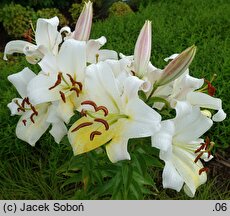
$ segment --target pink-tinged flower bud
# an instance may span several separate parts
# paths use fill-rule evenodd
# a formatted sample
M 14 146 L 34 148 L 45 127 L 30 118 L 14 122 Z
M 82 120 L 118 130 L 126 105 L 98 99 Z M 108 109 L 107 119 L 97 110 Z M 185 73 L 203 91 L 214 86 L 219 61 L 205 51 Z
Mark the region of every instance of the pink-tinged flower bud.
M 177 78 L 187 70 L 191 63 L 195 55 L 196 51 L 196 46 L 194 45 L 185 50 L 174 59 L 164 68 L 163 73 L 160 79 L 157 83 L 158 86 L 161 86 L 166 84 L 176 79 Z
M 134 53 L 134 68 L 136 75 L 140 78 L 142 78 L 147 71 L 147 68 L 149 63 L 151 52 L 152 33 L 151 21 L 149 21 L 147 20 L 141 30 L 136 43 Z
M 90 36 L 92 22 L 93 14 L 92 2 L 90 1 L 87 3 L 85 3 L 84 7 L 80 15 L 76 24 L 74 33 L 73 38 L 77 40 L 84 41 L 88 41 Z

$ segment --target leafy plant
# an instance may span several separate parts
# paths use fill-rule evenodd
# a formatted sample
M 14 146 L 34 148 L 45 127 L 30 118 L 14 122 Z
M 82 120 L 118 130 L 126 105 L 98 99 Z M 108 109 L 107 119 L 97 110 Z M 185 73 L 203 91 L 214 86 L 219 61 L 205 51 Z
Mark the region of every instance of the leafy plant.
M 109 9 L 109 16 L 122 16 L 133 12 L 129 5 L 123 2 L 119 1 L 114 3 L 113 3 L 111 7 Z
M 36 15 L 35 11 L 31 8 L 29 7 L 24 7 L 18 4 L 14 4 L 12 3 L 8 5 L 5 5 L 0 11 L 0 22 L 4 23 L 3 24 L 3 26 L 7 32 L 9 36 L 17 38 L 22 38 L 23 34 L 30 28 L 30 21 L 35 22 L 36 18 L 37 18 Z

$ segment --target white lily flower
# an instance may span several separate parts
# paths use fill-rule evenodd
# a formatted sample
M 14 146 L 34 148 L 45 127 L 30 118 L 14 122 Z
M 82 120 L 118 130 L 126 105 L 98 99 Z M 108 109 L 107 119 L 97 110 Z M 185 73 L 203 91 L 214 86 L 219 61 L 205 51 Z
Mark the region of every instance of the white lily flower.
M 16 98 L 12 100 L 12 102 L 7 105 L 11 111 L 11 115 L 22 115 L 17 125 L 16 130 L 16 136 L 20 139 L 28 143 L 32 146 L 36 145 L 35 144 L 45 132 L 48 128 L 50 124 L 52 124 L 52 128 L 50 132 L 54 137 L 56 142 L 59 143 L 63 136 L 67 133 L 67 129 L 61 120 L 57 118 L 55 119 L 50 115 L 50 111 L 52 107 L 51 103 L 44 103 L 34 106 L 27 95 L 27 86 L 30 81 L 36 77 L 36 76 L 30 69 L 26 68 L 21 71 L 21 72 L 8 76 L 8 80 L 14 85 L 22 98 Z M 56 132 L 58 129 L 58 133 Z
M 90 100 L 82 102 L 82 114 L 85 115 L 73 124 L 68 133 L 68 137 L 73 149 L 75 155 L 90 151 L 99 147 L 105 145 L 108 157 L 113 163 L 120 160 L 131 159 L 127 149 L 128 140 L 131 138 L 145 137 L 150 136 L 159 130 L 161 116 L 139 99 L 137 94 L 139 87 L 142 83 L 137 77 L 129 77 L 123 81 L 123 92 L 117 82 L 111 69 L 107 63 L 103 62 L 99 62 L 98 64 L 93 64 L 88 67 L 86 71 L 86 79 L 85 84 L 90 96 Z
M 42 73 L 41 73 L 33 79 L 30 82 L 27 89 L 29 97 L 32 103 L 36 105 L 41 103 L 58 101 L 57 110 L 58 114 L 64 122 L 68 123 L 73 114 L 75 109 L 80 105 L 81 99 L 84 95 L 84 73 L 86 66 L 86 44 L 84 41 L 80 41 L 69 39 L 64 42 L 61 47 L 60 51 L 56 56 L 50 55 L 46 55 L 43 59 L 39 64 L 42 69 Z
M 40 18 L 37 20 L 37 24 L 35 34 L 35 43 L 37 44 L 28 43 L 30 42 L 20 40 L 16 40 L 8 42 L 5 48 L 4 53 L 4 60 L 8 60 L 7 59 L 6 55 L 16 53 L 24 53 L 26 56 L 27 61 L 31 63 L 31 64 L 35 64 L 41 59 L 42 59 L 45 54 L 50 53 L 56 55 L 58 51 L 58 47 L 62 40 L 61 34 L 57 31 L 57 27 L 59 23 L 59 20 L 56 16 L 50 19 L 44 19 Z
M 180 191 L 184 184 L 184 189 L 187 195 L 194 196 L 196 189 L 207 180 L 206 170 L 199 159 L 201 158 L 207 161 L 212 158 L 209 149 L 208 143 L 204 144 L 204 140 L 198 138 L 203 135 L 213 124 L 212 120 L 201 114 L 199 107 L 191 106 L 188 102 L 182 101 L 184 102 L 177 102 L 175 109 L 176 109 L 176 117 L 171 120 L 166 120 L 162 122 L 160 131 L 152 136 L 152 146 L 160 149 L 160 158 L 165 161 L 165 166 L 163 172 L 163 187 L 173 189 Z

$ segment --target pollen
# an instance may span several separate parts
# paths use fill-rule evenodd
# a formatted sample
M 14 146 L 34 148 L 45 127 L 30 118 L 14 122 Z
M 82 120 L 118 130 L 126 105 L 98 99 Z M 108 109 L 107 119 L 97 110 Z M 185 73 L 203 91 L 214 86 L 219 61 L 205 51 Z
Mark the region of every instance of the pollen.
M 61 91 L 59 91 L 61 98 L 62 99 L 65 104 L 66 102 L 65 94 Z
M 107 116 L 109 112 L 108 113 L 108 109 L 104 106 L 99 106 L 96 108 L 96 112 L 97 111 L 101 110 L 104 111 L 104 116 Z
M 202 168 L 199 170 L 199 175 L 200 175 L 204 172 L 208 172 L 209 169 L 206 167 Z
M 57 76 L 57 80 L 54 85 L 49 88 L 49 90 L 51 90 L 55 88 L 56 87 L 61 84 L 62 78 L 62 74 L 60 71 Z
M 109 125 L 107 121 L 103 119 L 97 118 L 95 119 L 94 120 L 94 121 L 102 123 L 104 125 L 106 130 L 110 129 L 109 128 Z
M 92 141 L 96 135 L 101 135 L 102 133 L 98 131 L 93 131 L 90 135 L 90 140 Z
M 95 111 L 97 111 L 97 107 L 96 103 L 92 102 L 94 101 L 87 100 L 83 102 L 82 101 L 81 105 L 89 105 L 93 106 Z
M 80 129 L 84 127 L 89 126 L 93 124 L 92 122 L 85 122 L 79 125 L 70 132 L 75 132 Z

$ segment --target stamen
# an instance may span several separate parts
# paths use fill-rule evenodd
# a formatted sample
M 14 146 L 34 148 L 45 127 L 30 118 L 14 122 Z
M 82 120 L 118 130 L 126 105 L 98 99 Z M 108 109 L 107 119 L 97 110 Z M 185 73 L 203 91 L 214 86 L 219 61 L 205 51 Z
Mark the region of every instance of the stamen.
M 106 130 L 110 129 L 109 128 L 109 125 L 107 121 L 103 119 L 97 118 L 95 119 L 94 120 L 94 121 L 102 123 L 104 125 Z
M 99 61 L 99 54 L 98 53 L 95 55 L 96 59 L 96 63 L 100 62 Z
M 95 111 L 97 111 L 97 107 L 96 103 L 92 102 L 94 101 L 87 100 L 83 102 L 82 101 L 81 105 L 89 105 L 93 106 Z
M 59 91 L 60 95 L 61 95 L 61 99 L 62 99 L 65 104 L 66 102 L 65 94 L 61 91 Z
M 38 113 L 34 106 L 32 105 L 30 105 L 31 109 L 34 113 L 36 115 L 38 115 Z
M 31 117 L 30 115 L 30 121 L 31 119 L 32 123 L 35 123 L 34 119 L 33 119 L 36 114 L 37 117 L 36 113 L 32 113 Z
M 77 84 L 79 87 L 80 91 L 82 91 L 83 86 L 81 82 L 79 82 L 75 81 L 71 75 L 69 74 L 66 75 L 69 77 L 69 78 L 73 86 L 75 86 Z
M 57 78 L 57 80 L 53 86 L 48 89 L 51 90 L 60 84 L 61 84 L 62 78 L 62 74 L 63 73 L 59 72 Z
M 200 159 L 204 152 L 201 152 L 195 159 L 194 161 L 195 163 Z
M 87 113 L 83 108 L 80 113 L 81 115 L 87 117 Z
M 202 168 L 199 170 L 199 176 L 200 174 L 201 176 L 202 172 L 207 172 L 209 169 L 206 167 Z
M 136 75 L 134 71 L 132 69 L 131 71 L 132 75 L 135 76 Z
M 70 132 L 74 132 L 80 129 L 81 128 L 92 125 L 94 123 L 90 122 L 85 122 L 79 125 Z
M 71 91 L 75 91 L 77 95 L 78 98 L 79 96 L 80 90 L 78 88 L 74 87 L 69 90 Z
M 206 147 L 205 145 L 205 150 L 207 150 L 209 145 L 210 145 L 210 141 L 209 137 L 206 137 L 205 143 Z
M 102 133 L 98 131 L 93 131 L 90 135 L 90 140 L 92 141 L 94 139 L 95 135 L 101 135 Z
M 199 152 L 205 148 L 206 144 L 205 143 L 203 144 L 196 150 L 195 149 L 195 153 L 198 153 Z
M 96 111 L 103 110 L 104 112 L 104 116 L 107 116 L 109 112 L 108 113 L 108 109 L 104 106 L 99 106 L 94 110 Z
M 22 121 L 24 125 L 25 127 L 26 125 L 27 120 L 25 119 L 22 120 Z
M 210 81 L 206 80 L 204 81 L 207 83 L 208 87 L 208 93 L 210 96 L 214 96 L 215 92 L 216 92 L 216 88 L 212 85 Z
M 27 97 L 25 97 L 22 102 L 21 106 L 24 108 L 25 108 L 25 103 L 29 105 L 30 105 L 29 98 Z

